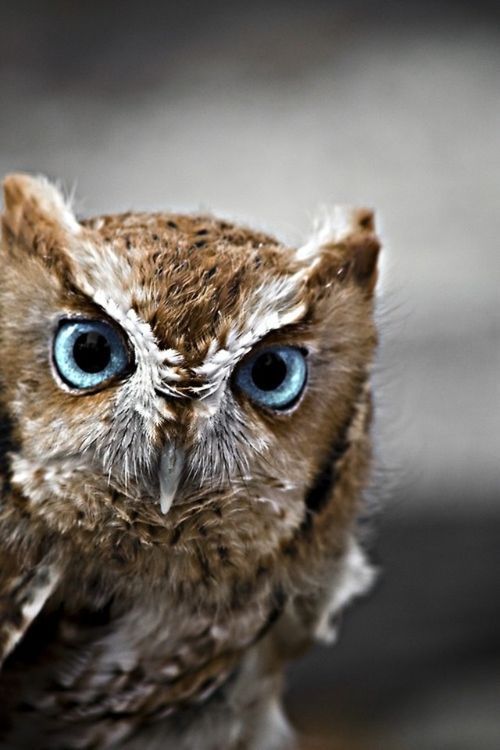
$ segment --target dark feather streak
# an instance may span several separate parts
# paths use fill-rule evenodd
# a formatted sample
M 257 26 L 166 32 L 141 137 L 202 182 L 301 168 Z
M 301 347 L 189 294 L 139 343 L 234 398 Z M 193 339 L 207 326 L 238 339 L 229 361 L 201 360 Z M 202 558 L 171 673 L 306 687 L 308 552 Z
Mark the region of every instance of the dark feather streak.
M 305 504 L 308 512 L 305 523 L 306 523 L 310 513 L 315 514 L 319 513 L 326 504 L 333 490 L 337 477 L 337 466 L 338 462 L 346 452 L 349 447 L 349 442 L 347 438 L 348 432 L 356 413 L 356 408 L 353 408 L 341 428 L 338 434 L 336 434 L 334 439 L 322 466 L 316 476 L 305 497 Z

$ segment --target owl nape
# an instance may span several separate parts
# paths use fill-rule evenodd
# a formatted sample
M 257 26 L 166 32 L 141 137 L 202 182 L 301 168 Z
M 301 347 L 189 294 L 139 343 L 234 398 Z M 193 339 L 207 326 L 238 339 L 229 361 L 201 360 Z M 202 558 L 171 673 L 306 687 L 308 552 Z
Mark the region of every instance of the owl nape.
M 44 179 L 18 174 L 5 178 L 0 289 L 0 484 L 0 748 L 51 750 L 155 750 L 283 750 L 297 746 L 281 708 L 282 673 L 287 661 L 316 641 L 332 641 L 337 613 L 370 586 L 373 577 L 357 538 L 357 524 L 370 478 L 372 405 L 369 377 L 377 339 L 373 316 L 378 246 L 370 210 L 334 208 L 301 247 L 290 248 L 268 235 L 207 215 L 136 212 L 79 220 L 57 188 Z

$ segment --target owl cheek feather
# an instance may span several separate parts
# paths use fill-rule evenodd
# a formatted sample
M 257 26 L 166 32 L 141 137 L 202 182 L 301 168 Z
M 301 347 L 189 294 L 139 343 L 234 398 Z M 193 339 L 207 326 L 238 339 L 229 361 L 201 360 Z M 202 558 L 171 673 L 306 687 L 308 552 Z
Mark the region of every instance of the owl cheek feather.
M 4 192 L 4 211 L 2 217 L 2 232 L 5 249 L 13 256 L 19 253 L 24 256 L 26 252 L 52 265 L 67 261 L 65 250 L 74 238 L 78 236 L 84 231 L 60 191 L 45 178 L 41 177 L 36 178 L 26 174 L 13 174 L 6 177 L 3 184 Z

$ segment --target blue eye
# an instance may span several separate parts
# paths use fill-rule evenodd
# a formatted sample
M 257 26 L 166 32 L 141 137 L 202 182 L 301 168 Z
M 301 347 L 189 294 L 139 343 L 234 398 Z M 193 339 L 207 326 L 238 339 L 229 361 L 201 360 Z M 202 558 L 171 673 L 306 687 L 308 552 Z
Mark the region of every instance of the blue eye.
M 77 389 L 92 389 L 97 387 L 112 378 L 125 373 L 131 366 L 131 356 L 124 340 L 111 325 L 105 322 L 96 320 L 66 320 L 61 323 L 54 339 L 53 352 L 54 363 L 61 378 L 70 386 Z
M 288 346 L 272 346 L 257 352 L 242 363 L 236 371 L 235 384 L 257 404 L 276 410 L 281 410 L 291 407 L 297 400 L 303 391 L 307 377 L 307 367 L 304 354 L 299 349 Z

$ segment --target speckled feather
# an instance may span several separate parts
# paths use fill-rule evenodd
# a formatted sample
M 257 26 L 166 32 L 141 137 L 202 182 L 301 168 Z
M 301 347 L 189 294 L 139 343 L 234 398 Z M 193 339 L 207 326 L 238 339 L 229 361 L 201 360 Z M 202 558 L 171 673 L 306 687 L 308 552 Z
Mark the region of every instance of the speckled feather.
M 294 746 L 279 707 L 280 677 L 285 661 L 316 638 L 332 639 L 332 617 L 351 599 L 369 586 L 372 576 L 355 538 L 355 528 L 369 474 L 371 407 L 369 376 L 376 339 L 372 313 L 378 244 L 369 210 L 336 210 L 301 249 L 288 248 L 269 236 L 209 216 L 131 213 L 78 221 L 57 189 L 44 180 L 16 174 L 5 181 L 0 292 L 1 505 L 0 600 L 0 748 L 130 748 L 175 748 L 179 750 L 277 750 Z M 134 372 L 90 393 L 76 394 L 60 380 L 52 360 L 52 339 L 61 318 L 88 317 L 107 321 L 120 330 L 134 358 Z M 294 345 L 307 353 L 308 383 L 298 403 L 283 413 L 257 407 L 234 385 L 234 369 L 255 351 L 271 343 Z

